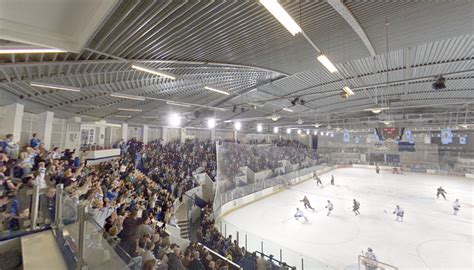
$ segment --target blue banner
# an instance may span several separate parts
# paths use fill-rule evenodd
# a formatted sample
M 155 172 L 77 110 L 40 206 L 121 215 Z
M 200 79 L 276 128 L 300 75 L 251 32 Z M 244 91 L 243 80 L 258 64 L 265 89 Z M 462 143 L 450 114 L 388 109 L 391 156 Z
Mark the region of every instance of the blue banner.
M 460 137 L 459 138 L 459 144 L 465 145 L 466 143 L 467 145 L 467 135 L 464 136 Z
M 350 133 L 346 130 L 344 130 L 343 135 L 343 142 L 345 143 L 349 143 L 350 141 Z
M 414 139 L 413 135 L 411 131 L 407 129 L 405 129 L 404 134 L 404 136 L 408 142 L 413 143 L 414 143 Z
M 441 143 L 444 144 L 448 144 L 453 143 L 453 135 L 451 129 L 447 128 L 443 128 L 445 129 L 441 129 Z

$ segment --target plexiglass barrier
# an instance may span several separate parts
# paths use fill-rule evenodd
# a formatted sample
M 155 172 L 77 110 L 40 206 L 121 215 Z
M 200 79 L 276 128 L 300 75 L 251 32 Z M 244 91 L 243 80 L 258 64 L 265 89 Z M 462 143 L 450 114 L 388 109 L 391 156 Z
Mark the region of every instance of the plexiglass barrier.
M 308 254 L 304 254 L 280 245 L 268 239 L 263 238 L 247 231 L 241 229 L 233 224 L 221 219 L 218 224 L 218 228 L 222 234 L 227 236 L 231 235 L 233 239 L 237 240 L 239 245 L 245 247 L 249 252 L 258 251 L 268 256 L 272 255 L 277 260 L 285 263 L 297 269 L 335 269 L 313 257 Z

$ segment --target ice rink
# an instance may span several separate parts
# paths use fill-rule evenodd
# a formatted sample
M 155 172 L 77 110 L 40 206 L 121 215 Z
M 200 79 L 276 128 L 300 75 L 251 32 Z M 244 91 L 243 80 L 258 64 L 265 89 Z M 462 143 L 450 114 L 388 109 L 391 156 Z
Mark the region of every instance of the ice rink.
M 366 169 L 347 168 L 332 171 L 320 176 L 324 186 L 319 188 L 312 179 L 245 206 L 224 216 L 224 221 L 235 225 L 240 231 L 241 246 L 244 231 L 249 232 L 248 241 L 254 241 L 252 234 L 325 263 L 336 269 L 357 269 L 357 257 L 370 246 L 380 261 L 405 269 L 473 269 L 473 211 L 474 179 L 417 173 L 405 173 L 399 176 L 383 170 L 378 176 L 374 170 Z M 308 223 L 297 221 L 293 218 L 296 208 L 304 209 L 301 200 L 305 194 L 316 211 L 304 210 L 305 214 L 309 219 Z M 398 203 L 405 211 L 404 222 L 397 222 L 392 212 Z M 355 216 L 352 210 L 352 201 L 355 197 L 361 203 L 359 216 Z M 457 197 L 461 203 L 461 209 L 457 217 L 453 215 L 452 203 Z M 447 200 L 436 198 L 436 190 L 441 185 L 447 192 Z M 333 213 L 328 217 L 324 208 L 328 199 L 334 203 Z M 278 247 L 265 240 L 264 245 L 272 249 L 278 259 Z M 328 185 L 332 173 L 335 178 L 335 186 Z M 316 269 L 316 266 L 310 267 L 304 269 Z M 228 224 L 229 230 L 235 230 Z

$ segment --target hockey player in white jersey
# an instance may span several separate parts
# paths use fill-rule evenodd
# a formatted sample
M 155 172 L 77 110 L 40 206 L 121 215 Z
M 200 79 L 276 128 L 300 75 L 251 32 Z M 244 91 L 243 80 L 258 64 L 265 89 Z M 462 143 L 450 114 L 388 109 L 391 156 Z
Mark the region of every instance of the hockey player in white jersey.
M 459 199 L 456 199 L 453 203 L 453 212 L 454 210 L 453 214 L 456 215 L 457 215 L 458 211 L 459 212 L 461 205 L 460 207 Z
M 297 210 L 294 216 L 296 220 L 299 220 L 300 217 L 302 217 L 306 220 L 304 221 L 308 221 L 307 217 L 304 215 L 303 211 L 298 208 L 295 210 Z
M 396 216 L 396 221 L 404 222 L 403 221 L 404 211 L 398 204 L 393 212 Z
M 327 216 L 329 216 L 334 207 L 333 206 L 332 201 L 331 203 L 329 199 L 327 202 L 328 202 L 327 206 L 326 207 L 324 207 L 328 209 Z

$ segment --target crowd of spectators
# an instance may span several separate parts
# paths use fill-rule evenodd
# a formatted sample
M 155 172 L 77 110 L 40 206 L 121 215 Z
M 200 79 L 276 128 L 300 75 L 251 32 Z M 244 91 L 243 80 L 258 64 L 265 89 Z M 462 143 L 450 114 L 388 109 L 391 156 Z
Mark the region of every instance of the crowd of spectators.
M 11 134 L 0 142 L 0 233 L 24 229 L 30 216 L 31 196 L 32 190 L 36 185 L 43 191 L 40 197 L 39 221 L 42 225 L 53 223 L 55 216 L 56 186 L 61 183 L 70 200 L 76 205 L 83 205 L 101 230 L 99 239 L 107 239 L 108 244 L 124 251 L 147 269 L 229 269 L 225 260 L 217 259 L 200 245 L 193 243 L 182 252 L 178 245 L 170 242 L 169 236 L 163 229 L 166 224 L 177 226 L 177 221 L 174 215 L 173 202 L 187 191 L 197 185 L 194 174 L 205 172 L 214 180 L 217 172 L 216 150 L 214 142 L 188 141 L 184 143 L 174 142 L 163 144 L 158 140 L 145 144 L 135 139 L 120 142 L 118 146 L 121 151 L 120 157 L 93 165 L 89 165 L 79 157 L 75 150 L 54 148 L 50 150 L 46 149 L 44 144 L 34 133 L 28 145 L 20 147 Z M 231 239 L 223 237 L 214 227 L 213 220 L 209 219 L 212 209 L 208 207 L 203 210 L 204 216 L 203 228 L 200 232 L 202 243 L 212 248 L 230 260 L 241 260 L 255 257 L 241 248 Z M 255 162 L 255 171 L 277 166 L 269 162 L 283 156 L 291 156 L 300 161 L 309 153 L 301 155 L 301 151 L 273 154 L 269 148 L 262 151 L 236 151 L 234 161 L 237 165 L 242 162 Z M 99 261 L 107 256 L 97 256 Z M 88 251 L 100 254 L 92 248 Z M 265 155 L 275 155 L 264 159 Z M 287 144 L 296 144 L 290 140 Z M 229 164 L 229 168 L 233 168 L 233 164 Z

